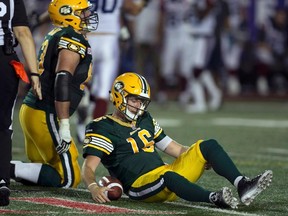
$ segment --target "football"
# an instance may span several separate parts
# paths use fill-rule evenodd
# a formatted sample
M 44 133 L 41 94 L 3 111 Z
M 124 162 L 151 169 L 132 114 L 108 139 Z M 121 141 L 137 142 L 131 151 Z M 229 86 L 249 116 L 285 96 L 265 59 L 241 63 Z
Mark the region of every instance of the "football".
M 122 196 L 123 190 L 122 184 L 117 178 L 110 176 L 103 176 L 99 181 L 98 183 L 100 186 L 107 187 L 113 190 L 109 191 L 106 191 L 106 193 L 107 197 L 111 200 L 117 200 Z

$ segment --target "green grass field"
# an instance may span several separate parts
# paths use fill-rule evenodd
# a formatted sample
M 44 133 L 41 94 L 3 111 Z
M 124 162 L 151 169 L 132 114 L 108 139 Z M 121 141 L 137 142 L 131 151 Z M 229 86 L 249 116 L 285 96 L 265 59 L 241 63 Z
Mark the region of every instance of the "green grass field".
M 78 189 L 58 189 L 34 187 L 25 187 L 15 182 L 11 182 L 11 202 L 9 206 L 0 208 L 0 214 L 9 215 L 102 215 L 110 214 L 119 215 L 175 215 L 203 215 L 207 216 L 230 215 L 244 215 L 253 216 L 264 215 L 279 216 L 288 214 L 287 182 L 288 174 L 288 102 L 263 102 L 242 102 L 225 102 L 221 110 L 213 113 L 190 115 L 185 114 L 177 104 L 172 102 L 164 107 L 151 103 L 149 109 L 168 135 L 183 144 L 188 145 L 199 139 L 213 138 L 218 140 L 230 155 L 240 170 L 245 174 L 252 177 L 267 169 L 273 170 L 274 174 L 272 185 L 258 197 L 249 207 L 241 205 L 238 210 L 222 210 L 211 204 L 189 203 L 183 200 L 171 203 L 162 203 L 150 204 L 132 201 L 124 197 L 119 200 L 103 205 L 94 203 L 82 182 Z M 18 121 L 18 105 L 15 110 L 13 154 L 13 159 L 27 161 L 25 153 L 22 133 Z M 218 176 L 212 170 L 206 171 L 198 183 L 207 189 L 216 190 L 224 186 L 229 186 L 236 195 L 234 187 L 226 180 Z M 99 172 L 100 176 L 108 173 L 101 167 Z M 168 163 L 172 158 L 163 156 Z M 80 156 L 79 161 L 81 165 L 84 160 Z M 79 144 L 79 151 L 81 156 L 82 148 Z

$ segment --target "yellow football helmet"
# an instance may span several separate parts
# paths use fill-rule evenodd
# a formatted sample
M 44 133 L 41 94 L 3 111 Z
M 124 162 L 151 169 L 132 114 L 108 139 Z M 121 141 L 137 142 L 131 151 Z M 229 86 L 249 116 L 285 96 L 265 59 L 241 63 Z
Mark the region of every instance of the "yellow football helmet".
M 150 102 L 150 87 L 148 83 L 144 77 L 138 74 L 130 72 L 126 72 L 128 73 L 124 73 L 116 78 L 112 86 L 112 88 L 110 92 L 110 99 L 113 104 L 118 110 L 124 114 L 127 120 L 131 121 L 135 121 L 138 117 L 142 115 L 148 106 Z M 129 96 L 136 96 L 138 100 L 139 99 L 140 99 L 142 103 L 140 108 L 138 108 L 136 113 L 129 111 L 127 103 L 127 97 Z
M 52 0 L 49 5 L 48 10 L 50 18 L 54 25 L 62 27 L 72 26 L 76 30 L 83 31 L 87 31 L 87 32 L 96 30 L 98 26 L 98 15 L 95 11 L 91 11 L 92 6 L 88 0 Z

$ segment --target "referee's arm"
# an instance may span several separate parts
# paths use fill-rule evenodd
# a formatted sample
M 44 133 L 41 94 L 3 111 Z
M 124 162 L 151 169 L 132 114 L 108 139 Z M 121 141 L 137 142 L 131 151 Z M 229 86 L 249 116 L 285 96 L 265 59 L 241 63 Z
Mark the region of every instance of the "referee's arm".
M 25 59 L 25 61 L 30 72 L 36 72 L 38 71 L 37 66 L 37 61 L 35 44 L 30 30 L 28 26 L 15 26 L 17 27 L 13 27 L 13 30 L 14 34 L 18 41 L 21 47 L 22 52 Z

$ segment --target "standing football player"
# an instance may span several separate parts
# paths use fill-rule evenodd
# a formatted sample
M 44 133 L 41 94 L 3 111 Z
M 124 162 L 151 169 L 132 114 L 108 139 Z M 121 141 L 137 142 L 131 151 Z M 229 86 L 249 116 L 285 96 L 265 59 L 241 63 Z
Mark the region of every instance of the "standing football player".
M 189 64 L 187 69 L 187 66 L 192 60 L 185 55 L 185 51 L 187 36 L 184 31 L 184 23 L 185 17 L 190 10 L 190 5 L 189 0 L 180 0 L 176 1 L 172 0 L 161 0 L 161 16 L 160 14 L 161 21 L 161 28 L 163 36 L 163 44 L 161 58 L 160 76 L 159 91 L 157 97 L 158 103 L 163 103 L 167 101 L 168 97 L 168 90 L 177 86 L 181 86 L 181 91 L 184 91 L 186 89 L 186 85 L 187 81 L 190 76 Z M 179 83 L 180 79 L 174 77 L 182 77 L 185 82 Z M 183 96 L 181 92 L 180 97 L 180 103 Z M 177 37 L 177 43 L 175 41 Z
M 96 202 L 103 203 L 110 201 L 105 194 L 108 188 L 99 186 L 95 181 L 96 170 L 101 162 L 106 167 L 111 175 L 119 179 L 123 185 L 124 191 L 131 199 L 152 202 L 172 201 L 179 197 L 188 201 L 212 203 L 221 208 L 237 208 L 238 202 L 227 186 L 216 192 L 205 189 L 194 183 L 202 176 L 205 169 L 212 167 L 217 174 L 224 177 L 237 188 L 240 199 L 245 205 L 249 205 L 257 195 L 263 191 L 270 183 L 272 179 L 272 171 L 268 170 L 252 179 L 245 177 L 237 168 L 223 148 L 214 139 L 204 140 L 199 140 L 189 147 L 181 145 L 168 136 L 157 122 L 146 109 L 150 102 L 150 88 L 145 78 L 135 73 L 124 73 L 116 78 L 111 89 L 110 97 L 115 109 L 112 114 L 108 114 L 89 123 L 86 128 L 86 136 L 84 142 L 83 153 L 84 161 L 82 169 L 82 178 L 93 198 Z M 170 164 L 165 164 L 157 151 L 162 151 L 176 159 Z
M 39 68 L 43 99 L 40 102 L 30 90 L 24 100 L 20 110 L 20 123 L 24 133 L 26 153 L 30 163 L 23 163 L 19 161 L 12 161 L 11 170 L 11 177 L 25 184 L 34 184 L 42 186 L 59 187 L 75 187 L 79 184 L 81 179 L 80 172 L 80 167 L 78 163 L 78 150 L 71 136 L 70 129 L 70 117 L 74 112 L 79 104 L 83 94 L 84 84 L 91 78 L 91 65 L 92 59 L 90 46 L 86 37 L 86 33 L 97 29 L 98 17 L 95 12 L 90 11 L 90 3 L 86 0 L 52 0 L 48 9 L 49 15 L 51 20 L 56 27 L 46 35 L 38 56 Z
M 209 0 L 197 1 L 193 0 L 191 4 L 191 12 L 186 20 L 186 34 L 188 34 L 190 38 L 186 43 L 187 50 L 186 57 L 190 59 L 192 72 L 190 78 L 186 91 L 188 95 L 190 94 L 194 102 L 186 105 L 186 111 L 189 113 L 202 113 L 208 110 L 214 111 L 220 108 L 222 101 L 222 92 L 218 86 L 208 66 L 212 51 L 215 45 L 215 31 L 216 25 L 215 0 Z M 210 101 L 206 102 L 206 90 Z

